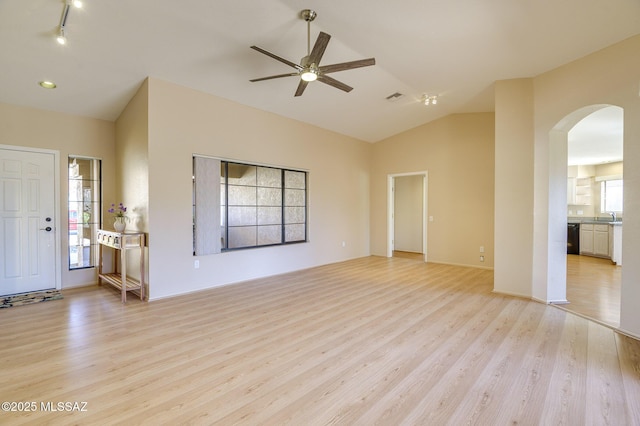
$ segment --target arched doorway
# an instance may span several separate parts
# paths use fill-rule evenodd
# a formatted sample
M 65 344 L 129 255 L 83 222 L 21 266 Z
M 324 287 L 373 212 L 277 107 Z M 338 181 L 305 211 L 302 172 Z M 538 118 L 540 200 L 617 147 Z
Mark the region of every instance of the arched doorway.
M 609 215 L 612 208 L 607 204 L 603 192 L 614 177 L 612 170 L 616 170 L 615 160 L 619 162 L 619 178 L 621 182 L 622 153 L 623 109 L 617 106 L 598 104 L 579 109 L 568 115 L 556 125 L 550 133 L 549 164 L 549 242 L 554 241 L 553 231 L 558 235 L 565 236 L 559 244 L 550 244 L 548 263 L 549 293 L 553 295 L 556 301 L 568 310 L 614 327 L 619 327 L 620 303 L 620 271 L 608 261 L 602 259 L 610 256 L 613 231 L 608 224 L 613 219 Z M 584 241 L 571 241 L 580 245 L 579 255 L 567 254 L 567 232 L 561 233 L 561 223 L 566 231 L 568 222 L 582 230 L 579 234 Z M 596 232 L 596 244 L 599 240 L 600 248 L 593 249 L 593 227 L 601 232 Z M 598 280 L 593 277 L 601 273 L 602 286 L 598 288 Z M 570 297 L 566 297 L 568 281 L 570 285 Z M 571 278 L 567 281 L 567 267 Z M 616 232 L 619 239 L 622 232 Z M 617 289 L 609 287 L 612 283 Z M 596 138 L 595 132 L 601 132 Z M 604 238 L 604 252 L 602 247 Z

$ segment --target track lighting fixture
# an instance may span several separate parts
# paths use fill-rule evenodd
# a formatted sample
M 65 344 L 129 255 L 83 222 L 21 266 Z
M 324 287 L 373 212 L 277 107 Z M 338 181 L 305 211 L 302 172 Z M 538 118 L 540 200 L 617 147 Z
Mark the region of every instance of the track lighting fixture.
M 424 94 L 422 97 L 422 103 L 427 106 L 432 105 L 436 105 L 438 101 L 438 96 L 436 95 L 430 95 Z
M 56 39 L 57 42 L 61 45 L 65 45 L 67 40 L 65 36 L 64 29 L 65 28 L 60 28 L 59 33 Z
M 56 40 L 60 45 L 65 45 L 67 41 L 65 33 L 65 30 L 70 8 L 72 5 L 76 8 L 82 8 L 83 4 L 81 0 L 66 0 L 64 6 L 59 25 L 59 31 Z

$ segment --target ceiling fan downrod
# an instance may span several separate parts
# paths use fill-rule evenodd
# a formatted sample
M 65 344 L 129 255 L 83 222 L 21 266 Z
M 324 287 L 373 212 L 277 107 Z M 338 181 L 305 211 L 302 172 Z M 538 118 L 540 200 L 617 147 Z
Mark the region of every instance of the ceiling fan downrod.
M 315 11 L 308 9 L 304 9 L 306 10 L 302 10 L 300 14 L 302 19 L 304 19 L 307 23 L 307 56 L 309 56 L 311 52 L 311 48 L 310 29 L 310 23 L 316 18 L 317 14 Z

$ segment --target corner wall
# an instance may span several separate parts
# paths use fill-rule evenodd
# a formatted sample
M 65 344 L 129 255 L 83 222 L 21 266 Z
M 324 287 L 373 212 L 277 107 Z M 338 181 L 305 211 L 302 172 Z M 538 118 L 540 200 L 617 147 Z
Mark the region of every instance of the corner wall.
M 148 227 L 149 231 L 150 297 L 155 299 L 245 280 L 277 274 L 369 255 L 369 190 L 371 145 L 364 142 L 160 80 L 149 78 L 149 210 Z M 197 257 L 193 257 L 192 216 L 192 154 L 305 170 L 309 172 L 309 243 L 250 249 Z M 199 269 L 194 268 L 195 259 L 199 259 Z
M 387 256 L 387 175 L 424 171 L 428 171 L 428 191 L 427 216 L 433 217 L 433 222 L 427 221 L 427 261 L 490 268 L 494 266 L 493 224 L 494 218 L 494 113 L 475 113 L 471 114 L 453 114 L 379 142 L 373 145 L 371 203 L 371 254 Z M 479 246 L 485 246 L 485 262 L 480 262 Z
M 149 137 L 148 102 L 148 80 L 145 80 L 134 96 L 129 102 L 115 123 L 116 133 L 116 196 L 111 199 L 105 199 L 103 205 L 107 210 L 111 203 L 117 204 L 121 201 L 127 208 L 127 232 L 137 231 L 144 232 L 148 235 L 149 203 L 149 178 L 148 141 Z M 135 251 L 130 251 L 127 255 L 128 265 L 138 265 L 140 255 Z M 104 211 L 105 216 L 104 227 L 108 229 L 113 229 L 113 216 Z M 139 267 L 131 267 L 127 269 L 131 276 L 139 280 Z M 145 282 L 149 285 L 148 276 L 148 248 L 145 253 L 146 265 Z
M 532 297 L 533 245 L 533 170 L 533 82 L 530 78 L 495 82 L 495 124 L 496 128 L 495 147 L 495 240 L 496 252 L 494 282 L 494 291 L 502 293 L 526 297 Z
M 112 122 L 29 108 L 0 103 L 0 144 L 54 150 L 60 152 L 60 193 L 57 201 L 59 206 L 60 224 L 61 258 L 61 265 L 58 265 L 61 271 L 62 288 L 96 284 L 97 274 L 94 268 L 69 271 L 68 246 L 68 222 L 66 217 L 68 210 L 68 156 L 73 155 L 97 158 L 102 159 L 103 179 L 103 194 L 105 198 L 113 196 L 115 167 L 114 148 L 114 126 Z

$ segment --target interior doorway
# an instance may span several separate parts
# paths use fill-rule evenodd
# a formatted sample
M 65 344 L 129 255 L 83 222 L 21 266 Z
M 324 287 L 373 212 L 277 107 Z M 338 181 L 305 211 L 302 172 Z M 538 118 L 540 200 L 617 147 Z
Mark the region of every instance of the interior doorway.
M 623 109 L 616 106 L 600 106 L 597 110 L 591 111 L 568 131 L 567 146 L 567 218 L 568 228 L 578 228 L 578 238 L 574 238 L 575 250 L 568 251 L 566 288 L 568 304 L 563 306 L 568 310 L 614 327 L 619 327 L 620 315 L 621 259 L 621 234 L 623 211 Z
M 428 176 L 427 172 L 416 172 L 412 173 L 388 175 L 388 226 L 387 257 L 394 256 L 412 258 L 427 262 L 427 212 Z

